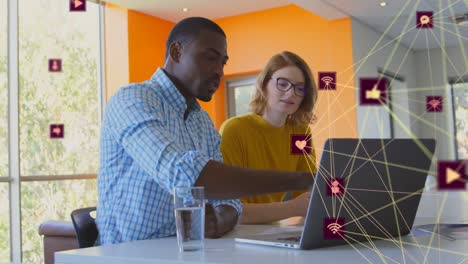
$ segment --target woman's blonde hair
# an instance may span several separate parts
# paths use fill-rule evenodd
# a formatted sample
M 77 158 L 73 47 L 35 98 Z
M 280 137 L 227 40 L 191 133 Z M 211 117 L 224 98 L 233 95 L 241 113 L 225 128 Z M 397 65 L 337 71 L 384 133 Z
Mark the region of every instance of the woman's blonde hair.
M 250 110 L 254 113 L 259 115 L 263 114 L 267 105 L 266 88 L 268 82 L 271 78 L 274 72 L 282 68 L 289 66 L 297 66 L 302 72 L 305 79 L 305 83 L 306 93 L 297 111 L 288 117 L 288 120 L 294 124 L 309 124 L 314 122 L 316 118 L 313 111 L 317 100 L 318 93 L 317 88 L 310 69 L 306 62 L 296 54 L 288 51 L 284 51 L 273 56 L 268 62 L 266 66 L 262 71 L 257 78 L 255 93 L 250 103 Z

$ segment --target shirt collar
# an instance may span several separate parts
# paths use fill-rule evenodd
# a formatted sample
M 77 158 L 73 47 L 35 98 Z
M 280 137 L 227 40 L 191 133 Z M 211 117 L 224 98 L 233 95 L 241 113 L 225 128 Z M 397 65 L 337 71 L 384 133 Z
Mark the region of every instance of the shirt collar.
M 151 78 L 151 81 L 157 84 L 160 88 L 164 99 L 176 108 L 176 109 L 184 114 L 187 108 L 187 104 L 184 97 L 165 73 L 162 68 L 158 67 L 158 68 Z M 189 109 L 189 111 L 199 111 L 202 109 L 196 99 Z

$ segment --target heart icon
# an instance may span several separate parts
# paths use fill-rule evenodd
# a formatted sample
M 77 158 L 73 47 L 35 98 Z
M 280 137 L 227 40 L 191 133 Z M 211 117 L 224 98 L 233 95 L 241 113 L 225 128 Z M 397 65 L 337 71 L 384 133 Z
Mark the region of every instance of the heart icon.
M 298 139 L 295 143 L 296 147 L 301 150 L 303 150 L 307 143 L 305 140 L 299 141 Z

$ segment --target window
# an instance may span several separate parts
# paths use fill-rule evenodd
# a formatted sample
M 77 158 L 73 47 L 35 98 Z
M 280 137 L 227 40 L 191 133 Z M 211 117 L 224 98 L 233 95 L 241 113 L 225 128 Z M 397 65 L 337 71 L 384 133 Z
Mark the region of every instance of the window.
M 21 246 L 19 240 L 10 246 L 10 214 L 14 208 L 5 203 L 9 198 L 9 181 L 1 181 L 2 177 L 8 176 L 8 152 L 0 151 L 0 253 L 0 262 L 43 263 L 42 240 L 38 233 L 38 225 L 45 220 L 70 220 L 70 214 L 73 209 L 96 205 L 97 201 L 96 177 L 99 158 L 99 134 L 101 106 L 101 56 L 100 15 L 102 11 L 100 5 L 86 1 L 86 12 L 69 12 L 69 1 L 57 0 L 43 0 L 39 1 L 23 0 L 0 1 L 0 121 L 0 147 L 8 150 L 8 121 L 8 113 L 7 109 L 8 93 L 18 93 L 18 102 L 11 102 L 12 106 L 18 105 L 19 129 L 20 203 L 21 219 L 13 213 L 11 223 L 21 227 Z M 18 50 L 18 89 L 8 90 L 7 82 L 6 45 L 6 3 L 18 5 L 18 46 L 12 48 Z M 64 125 L 60 132 L 50 129 L 56 125 Z M 21 248 L 22 260 L 16 252 L 10 248 Z M 9 258 L 12 251 L 13 258 Z
M 248 78 L 228 81 L 227 83 L 228 101 L 228 117 L 232 117 L 245 114 L 249 112 L 249 104 L 255 90 L 255 85 L 256 77 L 252 77 Z
M 457 155 L 457 160 L 464 160 L 468 159 L 468 101 L 468 82 L 461 82 L 452 84 L 453 99 L 455 131 L 456 136 L 455 143 Z
M 94 179 L 89 180 L 65 180 L 43 181 L 33 181 L 23 182 L 21 186 L 21 215 L 22 245 L 23 263 L 43 263 L 43 255 L 42 240 L 38 233 L 38 225 L 47 220 L 63 220 L 70 221 L 70 214 L 72 210 L 83 207 L 96 206 L 97 195 L 96 186 L 97 181 Z
M 10 258 L 10 254 L 9 221 L 9 201 L 8 188 L 8 184 L 3 182 L 4 183 L 0 183 L 0 198 L 2 202 L 0 205 L 0 263 L 5 263 L 9 262 Z
M 34 1 L 22 0 L 19 4 L 19 33 L 20 117 L 20 138 L 21 176 L 85 174 L 96 172 L 98 164 L 98 134 L 99 130 L 98 117 L 99 57 L 99 20 L 98 5 L 88 2 L 86 12 L 69 12 L 68 2 L 61 0 Z M 64 139 L 50 139 L 50 124 L 64 124 Z M 61 60 L 61 72 L 49 72 L 49 62 L 52 58 Z

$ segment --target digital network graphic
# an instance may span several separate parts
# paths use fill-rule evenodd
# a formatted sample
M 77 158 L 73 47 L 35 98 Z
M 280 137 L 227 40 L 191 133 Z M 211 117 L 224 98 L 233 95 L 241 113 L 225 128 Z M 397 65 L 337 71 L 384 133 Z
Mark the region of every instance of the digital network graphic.
M 355 155 L 344 157 L 349 161 L 345 167 L 352 167 L 355 160 L 365 160 L 376 167 L 383 164 L 389 170 L 376 169 L 369 174 L 376 174 L 382 186 L 376 190 L 349 187 L 353 182 L 357 169 L 348 169 L 344 175 L 337 174 L 335 161 L 325 166 L 305 153 L 311 174 L 320 169 L 325 184 L 315 190 L 319 195 L 327 214 L 322 223 L 323 240 L 343 240 L 362 256 L 363 263 L 373 263 L 361 251 L 365 249 L 372 250 L 383 263 L 415 263 L 415 255 L 406 250 L 407 246 L 416 247 L 425 260 L 431 254 L 458 256 L 461 263 L 468 263 L 468 249 L 448 252 L 440 245 L 448 241 L 436 232 L 429 232 L 427 240 L 407 240 L 415 234 L 403 236 L 393 236 L 383 223 L 378 222 L 374 216 L 384 209 L 393 208 L 395 219 L 387 219 L 395 226 L 404 227 L 410 230 L 414 226 L 402 219 L 402 209 L 398 205 L 400 200 L 410 199 L 415 196 L 422 196 L 420 204 L 431 207 L 431 217 L 436 222 L 444 222 L 452 207 L 463 208 L 468 202 L 467 182 L 468 146 L 468 78 L 468 39 L 466 24 L 454 25 L 464 16 L 453 9 L 455 5 L 464 7 L 468 15 L 468 1 L 430 1 L 437 4 L 431 10 L 421 1 L 405 1 L 378 39 L 372 42 L 365 55 L 353 65 L 343 69 L 330 69 L 326 72 L 319 71 L 316 80 L 319 91 L 318 104 L 327 104 L 328 120 L 323 121 L 318 115 L 318 122 L 328 127 L 310 125 L 309 132 L 313 138 L 332 138 L 335 132 L 332 127 L 337 122 L 353 126 L 353 122 L 342 115 L 333 115 L 335 109 L 341 107 L 340 95 L 351 88 L 358 98 L 358 104 L 344 112 L 355 111 L 365 118 L 358 126 L 359 134 L 365 136 L 372 129 L 376 138 L 411 138 L 417 145 L 420 138 L 436 138 L 436 149 L 434 155 L 428 158 L 431 162 L 425 186 L 416 192 L 394 191 L 385 183 L 387 171 L 396 167 L 410 171 L 418 169 L 400 164 L 390 164 L 367 155 L 361 156 Z M 376 244 L 376 240 L 383 240 L 397 246 L 401 253 L 403 262 L 384 255 Z M 365 209 L 358 199 L 372 199 L 373 195 L 387 196 L 391 201 L 381 208 Z M 298 153 L 305 145 L 302 140 L 290 138 L 292 153 Z M 371 236 L 361 224 L 363 222 L 383 235 L 377 237 Z M 416 57 L 417 63 L 411 65 L 412 72 L 408 72 L 408 56 Z M 384 33 L 391 32 L 395 27 L 402 33 L 391 37 Z M 318 144 L 311 150 L 326 155 Z M 429 263 L 448 263 L 441 257 L 438 261 L 433 258 Z M 460 205 L 449 201 L 450 196 L 456 196 Z M 352 78 L 343 78 L 352 70 Z M 356 237 L 364 238 L 364 242 L 356 241 Z M 421 152 L 428 152 L 421 144 Z M 377 60 L 384 60 L 375 66 Z M 373 153 L 377 150 L 364 150 Z M 327 94 L 326 90 L 335 90 Z M 357 234 L 353 228 L 358 228 Z
M 441 190 L 466 190 L 466 166 L 465 162 L 461 161 L 438 161 L 438 175 L 437 173 L 438 180 L 438 188 Z
M 345 180 L 342 178 L 331 178 L 327 180 L 329 181 L 328 182 L 327 195 L 330 196 L 340 196 L 344 195 L 345 187 Z
M 427 108 L 426 106 L 427 112 L 442 112 L 443 108 L 443 97 L 441 96 L 427 96 L 426 102 L 427 104 Z
M 70 0 L 69 7 L 70 12 L 82 12 L 86 11 L 86 0 Z
M 374 78 L 361 78 L 360 83 L 360 99 L 361 105 L 377 105 L 386 104 L 387 98 L 387 83 L 386 79 Z
M 345 226 L 345 219 L 343 218 L 325 218 L 323 222 L 324 239 L 329 240 L 342 240 L 344 236 Z
M 48 68 L 49 66 L 49 72 L 61 72 L 62 70 L 62 63 L 61 59 L 49 59 Z
M 50 127 L 50 132 L 49 132 L 51 140 L 52 139 L 56 139 L 63 138 L 64 136 L 64 125 L 62 124 L 51 124 Z
M 60 139 L 64 138 L 64 124 L 50 124 L 49 127 L 49 135 L 50 139 Z M 86 12 L 86 4 L 87 0 L 69 0 L 69 12 Z M 48 61 L 48 71 L 51 73 L 61 73 L 62 71 L 62 59 L 58 58 L 49 58 Z
M 403 200 L 424 193 L 435 200 L 438 207 L 434 214 L 435 219 L 440 220 L 446 208 L 452 205 L 446 202 L 449 194 L 460 193 L 464 203 L 468 203 L 466 167 L 468 155 L 467 120 L 461 125 L 456 123 L 445 126 L 452 109 L 467 117 L 468 87 L 459 85 L 468 74 L 468 51 L 463 48 L 468 39 L 457 27 L 449 27 L 451 18 L 461 15 L 453 11 L 453 5 L 463 3 L 468 11 L 468 2 L 464 0 L 444 0 L 432 10 L 420 9 L 421 0 L 407 0 L 399 9 L 395 18 L 387 26 L 386 32 L 400 24 L 401 34 L 393 38 L 382 35 L 369 48 L 366 55 L 354 64 L 342 69 L 329 69 L 318 72 L 317 85 L 319 92 L 318 104 L 328 104 L 328 111 L 333 118 L 325 121 L 328 125 L 315 130 L 310 130 L 305 134 L 292 134 L 288 139 L 290 155 L 305 155 L 311 172 L 315 173 L 315 168 L 320 169 L 319 159 L 313 160 L 311 155 L 314 150 L 312 146 L 312 137 L 328 138 L 333 136 L 332 125 L 338 123 L 344 123 L 344 128 L 356 126 L 346 117 L 333 115 L 334 109 L 342 107 L 340 96 L 346 89 L 353 89 L 360 102 L 344 112 L 355 112 L 359 110 L 364 116 L 364 121 L 358 127 L 361 133 L 373 129 L 382 137 L 387 137 L 383 132 L 386 128 L 398 133 L 392 137 L 408 137 L 417 141 L 421 134 L 430 138 L 448 138 L 437 142 L 439 148 L 444 144 L 457 142 L 458 146 L 448 147 L 451 152 L 457 152 L 457 147 L 466 151 L 451 156 L 451 160 L 446 157 L 447 153 L 436 151 L 427 177 L 434 180 L 416 193 L 403 193 Z M 401 237 L 386 236 L 378 237 L 370 237 L 361 225 L 359 235 L 366 238 L 365 242 L 356 242 L 350 236 L 348 227 L 362 219 L 341 217 L 343 213 L 354 211 L 359 207 L 355 191 L 366 194 L 371 200 L 373 194 L 378 193 L 393 197 L 394 193 L 386 186 L 378 190 L 351 190 L 346 188 L 352 180 L 356 170 L 349 170 L 346 175 L 335 175 L 332 165 L 324 169 L 325 186 L 318 190 L 329 215 L 322 222 L 323 240 L 341 240 L 346 242 L 360 254 L 360 248 L 372 249 L 384 263 L 399 263 L 381 253 L 374 243 L 376 239 L 388 241 L 397 246 L 406 263 L 414 263 L 413 256 L 405 250 L 404 245 L 416 246 L 424 254 L 430 249 L 446 254 L 453 254 L 463 256 L 461 263 L 468 263 L 468 249 L 447 252 L 440 248 L 440 244 L 448 242 L 433 233 L 427 243 L 409 242 Z M 412 52 L 418 57 L 428 57 L 413 65 L 412 74 L 419 75 L 421 70 L 429 72 L 423 83 L 416 86 L 414 82 L 406 82 L 397 76 L 402 75 L 404 60 L 416 45 L 416 40 L 423 38 L 423 47 Z M 48 72 L 55 77 L 67 71 L 67 67 L 63 67 L 62 58 L 67 66 L 69 61 L 62 57 L 45 57 Z M 50 123 L 48 132 L 50 139 L 61 139 L 65 137 L 64 124 Z M 78 15 L 86 10 L 86 0 L 69 0 L 69 11 Z M 363 211 L 362 212 L 373 226 L 384 234 L 389 233 L 380 223 L 371 220 L 373 215 L 383 208 L 377 208 L 373 211 Z M 353 156 L 348 159 L 366 159 L 370 163 L 380 164 L 385 161 L 374 159 L 368 156 Z M 444 79 L 452 78 L 449 85 L 442 85 L 437 82 L 436 74 L 442 75 Z M 402 213 L 395 200 L 386 206 L 393 208 L 396 216 Z M 453 56 L 461 57 L 465 68 L 458 67 L 452 60 Z M 385 58 L 383 63 L 377 66 L 371 63 L 378 56 Z M 395 225 L 409 225 L 398 217 L 394 218 Z M 445 47 L 446 39 L 454 39 L 455 46 Z M 394 56 L 400 49 L 409 50 L 403 52 L 403 60 Z M 400 43 L 404 37 L 412 38 L 409 45 Z M 430 52 L 437 49 L 440 55 L 436 59 Z M 412 119 L 406 120 L 399 116 L 402 112 Z M 382 180 L 386 175 L 378 170 L 377 174 Z M 419 134 L 415 133 L 415 125 L 420 123 Z M 456 95 L 461 89 L 465 98 L 461 98 Z M 353 70 L 351 79 L 343 78 Z M 371 68 L 362 75 L 360 70 Z M 389 121 L 385 124 L 377 116 Z M 386 164 L 389 168 L 400 164 Z M 390 48 L 390 53 L 381 53 Z M 410 171 L 418 168 L 403 168 Z M 364 258 L 362 263 L 371 263 Z M 461 133 L 462 140 L 456 140 Z M 448 68 L 453 75 L 448 76 Z M 411 10 L 409 15 L 403 11 Z
M 311 152 L 311 139 L 310 135 L 304 134 L 292 134 L 290 138 L 290 144 L 291 154 L 300 155 L 306 154 L 310 154 Z
M 319 89 L 322 90 L 336 90 L 336 83 L 337 81 L 336 72 L 319 72 L 318 77 L 319 85 Z

